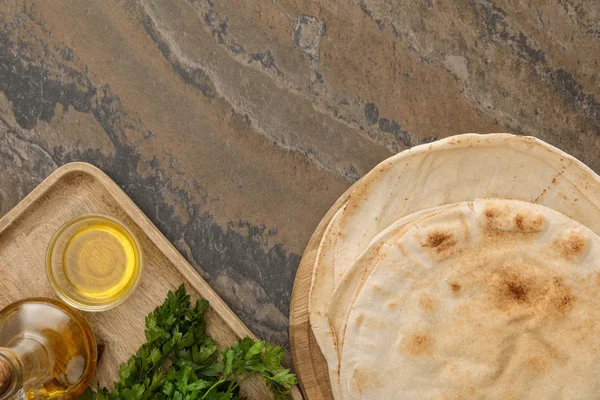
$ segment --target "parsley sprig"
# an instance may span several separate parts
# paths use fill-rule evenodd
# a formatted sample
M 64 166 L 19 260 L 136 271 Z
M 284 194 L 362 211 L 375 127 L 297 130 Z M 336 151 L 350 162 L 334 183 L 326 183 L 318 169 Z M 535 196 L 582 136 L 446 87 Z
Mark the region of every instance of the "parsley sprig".
M 182 284 L 173 294 L 170 290 L 164 303 L 146 317 L 146 341 L 131 358 L 120 366 L 119 377 L 112 391 L 100 386 L 94 391 L 88 388 L 79 399 L 86 400 L 232 400 L 239 399 L 239 385 L 251 376 L 262 376 L 277 399 L 288 398 L 291 386 L 297 383 L 296 376 L 281 366 L 281 360 L 285 350 L 281 347 L 246 338 L 234 343 L 230 347 L 219 350 L 213 339 L 206 333 L 204 316 L 209 301 L 199 299 L 192 308 L 190 298 Z

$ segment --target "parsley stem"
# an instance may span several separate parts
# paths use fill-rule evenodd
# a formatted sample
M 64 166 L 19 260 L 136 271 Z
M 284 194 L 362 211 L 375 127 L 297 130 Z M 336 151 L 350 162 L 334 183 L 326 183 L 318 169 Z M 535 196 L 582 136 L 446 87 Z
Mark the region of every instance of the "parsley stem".
M 251 377 L 251 375 L 248 375 L 241 380 L 242 381 L 236 382 L 236 386 L 237 386 L 241 385 L 244 381 Z
M 216 387 L 225 381 L 227 379 L 221 379 L 212 385 L 205 393 L 201 398 L 201 400 L 204 400 L 209 393 Z
M 232 380 L 231 380 L 227 390 L 228 393 L 230 393 L 234 387 L 233 388 L 233 384 L 234 384 L 236 380 L 234 379 Z
M 146 343 L 119 368 L 119 378 L 112 391 L 98 385 L 96 392 L 89 388 L 80 398 L 84 400 L 118 400 L 127 399 L 146 400 L 157 398 L 168 400 L 191 398 L 193 392 L 194 400 L 205 400 L 232 396 L 249 377 L 262 376 L 268 383 L 271 390 L 276 396 L 287 395 L 283 388 L 287 388 L 290 384 L 280 384 L 272 379 L 272 372 L 279 369 L 283 349 L 269 345 L 265 350 L 264 359 L 261 351 L 265 346 L 263 342 L 245 338 L 219 351 L 215 343 L 205 331 L 204 314 L 208 305 L 207 301 L 199 302 L 193 310 L 189 303 L 189 298 L 183 285 L 175 293 L 169 292 L 167 299 L 146 318 Z M 292 381 L 293 374 L 286 374 L 277 381 L 285 382 Z

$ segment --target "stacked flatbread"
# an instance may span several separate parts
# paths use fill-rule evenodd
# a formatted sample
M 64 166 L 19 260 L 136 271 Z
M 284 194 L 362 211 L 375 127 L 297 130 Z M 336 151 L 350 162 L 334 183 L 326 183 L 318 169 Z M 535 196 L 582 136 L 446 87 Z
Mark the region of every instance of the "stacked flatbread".
M 333 216 L 320 244 L 314 268 L 309 299 L 309 316 L 313 333 L 327 361 L 334 399 L 600 399 L 600 257 L 600 178 L 580 161 L 538 139 L 504 134 L 466 134 L 412 148 L 381 163 L 355 185 L 346 204 Z

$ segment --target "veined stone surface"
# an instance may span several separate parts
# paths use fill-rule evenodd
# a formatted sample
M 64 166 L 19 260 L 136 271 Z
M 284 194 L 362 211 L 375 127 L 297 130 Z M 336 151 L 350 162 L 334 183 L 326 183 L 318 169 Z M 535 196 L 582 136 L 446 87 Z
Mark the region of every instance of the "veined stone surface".
M 251 329 L 265 339 L 286 345 L 289 302 L 295 272 L 305 244 L 325 211 L 348 186 L 384 158 L 413 145 L 464 132 L 509 132 L 536 136 L 566 150 L 600 173 L 600 3 L 582 0 L 463 0 L 451 2 L 438 0 L 310 0 L 89 0 L 8 0 L 0 3 L 0 198 L 0 214 L 4 214 L 59 165 L 72 161 L 87 161 L 105 170 L 133 199 Z

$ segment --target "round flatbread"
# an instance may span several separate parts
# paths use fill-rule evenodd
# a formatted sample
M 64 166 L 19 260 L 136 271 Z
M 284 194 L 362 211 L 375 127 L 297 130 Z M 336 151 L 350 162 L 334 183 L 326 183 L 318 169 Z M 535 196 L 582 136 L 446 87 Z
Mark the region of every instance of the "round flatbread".
M 403 234 L 415 221 L 430 217 L 441 211 L 456 206 L 454 205 L 446 205 L 416 212 L 399 219 L 375 238 L 372 245 L 363 253 L 355 263 L 356 267 L 351 267 L 337 286 L 326 307 L 326 315 L 329 325 L 329 330 L 321 333 L 333 338 L 334 346 L 325 347 L 330 376 L 330 380 L 334 393 L 339 393 L 339 359 L 341 354 L 347 318 L 352 303 L 362 287 L 364 281 L 375 267 L 382 254 L 390 250 L 387 241 L 389 237 Z M 323 265 L 322 269 L 329 269 L 328 265 Z
M 597 371 L 600 365 L 600 237 L 583 225 L 547 207 L 519 201 L 487 199 L 457 206 L 417 221 L 404 234 L 388 239 L 392 246 L 372 271 L 351 308 L 341 359 L 341 387 L 343 400 L 358 399 L 399 400 L 408 399 L 596 399 L 598 395 Z
M 322 268 L 334 271 L 332 276 L 342 276 L 343 294 L 355 293 L 356 276 L 344 279 L 346 273 L 354 274 L 351 267 L 377 236 L 397 220 L 412 213 L 452 203 L 487 197 L 513 198 L 549 206 L 585 224 L 596 232 L 600 232 L 600 180 L 596 174 L 582 163 L 558 149 L 538 139 L 507 134 L 465 134 L 414 147 L 384 161 L 356 183 L 349 200 L 338 220 L 337 234 L 323 251 L 322 259 L 333 260 L 333 264 L 319 262 L 315 263 L 315 272 Z M 335 326 L 342 326 L 347 316 L 348 304 L 341 301 L 333 301 L 327 312 L 335 316 L 330 329 L 320 329 L 315 335 L 331 369 L 337 369 L 338 349 Z M 328 304 L 331 298 L 321 297 L 320 304 Z M 332 251 L 333 256 L 325 255 Z
M 382 162 L 366 175 L 355 185 L 341 218 L 338 237 L 335 246 L 334 270 L 345 272 L 363 252 L 375 236 L 401 217 L 417 211 L 447 204 L 489 197 L 515 199 L 546 205 L 587 225 L 596 232 L 600 232 L 600 179 L 591 169 L 571 156 L 539 139 L 508 134 L 466 134 L 454 136 L 431 143 L 414 147 Z
M 327 361 L 330 377 L 338 378 L 338 368 L 337 357 L 327 352 L 327 349 L 337 349 L 336 342 L 330 343 L 326 342 L 330 340 L 335 341 L 335 336 L 331 334 L 331 328 L 326 314 L 328 303 L 335 286 L 335 280 L 333 266 L 333 261 L 334 253 L 331 248 L 335 243 L 339 230 L 339 221 L 344 207 L 341 207 L 334 215 L 325 230 L 315 257 L 315 264 L 311 281 L 308 306 L 309 320 L 313 334 Z M 332 391 L 335 399 L 341 398 L 339 392 L 339 385 L 332 385 Z

